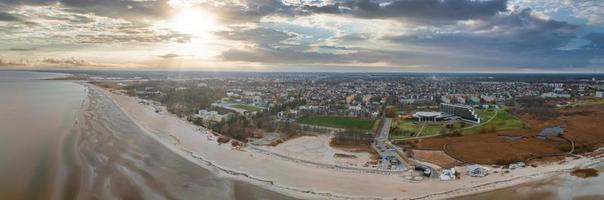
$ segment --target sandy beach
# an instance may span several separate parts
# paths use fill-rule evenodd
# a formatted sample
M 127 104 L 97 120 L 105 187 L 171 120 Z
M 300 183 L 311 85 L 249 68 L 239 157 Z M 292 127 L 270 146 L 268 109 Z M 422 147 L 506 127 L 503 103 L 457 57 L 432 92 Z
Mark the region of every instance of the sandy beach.
M 70 180 L 63 184 L 57 184 L 69 189 L 69 192 L 63 192 L 64 198 L 56 199 L 215 199 L 246 200 L 251 198 L 256 199 L 295 199 L 273 190 L 268 190 L 249 182 L 228 178 L 217 173 L 215 168 L 206 167 L 194 162 L 191 156 L 185 156 L 182 151 L 169 144 L 162 144 L 162 139 L 150 136 L 139 127 L 109 98 L 98 90 L 90 89 L 87 93 L 87 97 L 80 110 L 73 131 L 74 137 L 70 140 L 71 148 L 66 148 L 68 164 L 72 167 L 67 172 L 66 180 Z
M 376 198 L 393 199 L 441 199 L 498 189 L 545 178 L 562 173 L 568 173 L 571 169 L 598 161 L 591 160 L 587 158 L 569 159 L 565 163 L 540 166 L 536 168 L 528 167 L 514 170 L 510 173 L 498 173 L 482 178 L 473 178 L 465 176 L 459 180 L 449 182 L 432 179 L 415 183 L 406 181 L 403 177 L 404 173 L 391 175 L 318 167 L 285 159 L 279 159 L 274 156 L 254 150 L 247 147 L 240 150 L 233 149 L 230 144 L 218 144 L 215 137 L 202 127 L 196 126 L 182 119 L 170 114 L 162 113 L 156 113 L 152 107 L 139 104 L 139 99 L 111 92 L 91 85 L 87 85 L 92 89 L 100 91 L 112 99 L 114 103 L 146 133 L 170 149 L 187 159 L 201 166 L 212 170 L 219 174 L 248 182 L 295 197 L 309 199 L 372 199 Z M 298 152 L 299 147 L 292 143 L 289 149 L 277 149 L 282 152 Z M 302 158 L 316 156 L 312 155 L 296 155 Z

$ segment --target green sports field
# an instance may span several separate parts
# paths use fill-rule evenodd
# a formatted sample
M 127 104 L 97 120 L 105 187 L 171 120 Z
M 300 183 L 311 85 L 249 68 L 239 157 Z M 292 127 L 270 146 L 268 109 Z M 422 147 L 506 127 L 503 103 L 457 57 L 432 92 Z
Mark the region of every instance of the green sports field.
M 326 116 L 304 116 L 298 120 L 299 123 L 304 124 L 329 127 L 336 128 L 359 129 L 363 129 L 368 130 L 373 128 L 376 121 L 375 119 L 371 119 L 353 118 L 348 117 Z

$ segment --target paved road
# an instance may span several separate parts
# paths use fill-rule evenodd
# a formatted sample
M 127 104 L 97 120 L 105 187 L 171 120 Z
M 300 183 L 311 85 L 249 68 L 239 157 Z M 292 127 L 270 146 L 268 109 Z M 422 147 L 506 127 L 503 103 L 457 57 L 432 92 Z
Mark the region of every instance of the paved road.
M 377 151 L 380 157 L 396 157 L 400 161 L 402 165 L 395 167 L 399 170 L 404 170 L 408 169 L 408 161 L 403 158 L 401 154 L 396 147 L 389 142 L 389 133 L 392 122 L 392 118 L 384 118 L 381 126 L 373 144 Z M 381 168 L 385 168 L 387 166 L 381 166 Z
M 384 118 L 384 122 L 383 125 L 379 131 L 379 134 L 377 138 L 376 137 L 376 141 L 380 142 L 384 143 L 383 142 L 387 141 L 389 137 L 389 133 L 392 122 L 392 118 Z

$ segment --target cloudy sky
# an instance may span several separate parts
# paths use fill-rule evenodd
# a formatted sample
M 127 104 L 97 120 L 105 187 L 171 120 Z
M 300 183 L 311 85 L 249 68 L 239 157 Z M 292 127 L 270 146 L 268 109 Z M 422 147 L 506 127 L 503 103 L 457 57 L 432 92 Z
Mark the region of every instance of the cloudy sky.
M 427 71 L 530 72 L 604 72 L 604 1 L 600 0 L 0 0 L 0 68 L 97 68 L 126 69 L 184 69 L 262 71 Z

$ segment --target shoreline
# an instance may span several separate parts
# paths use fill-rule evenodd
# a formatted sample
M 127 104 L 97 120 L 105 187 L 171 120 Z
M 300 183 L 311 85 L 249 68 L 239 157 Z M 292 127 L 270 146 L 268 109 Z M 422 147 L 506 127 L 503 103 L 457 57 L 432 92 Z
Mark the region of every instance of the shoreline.
M 450 181 L 428 180 L 417 183 L 406 182 L 401 177 L 394 175 L 385 175 L 362 172 L 353 172 L 329 168 L 318 168 L 278 158 L 255 151 L 254 148 L 245 147 L 243 151 L 231 149 L 228 144 L 218 145 L 215 140 L 210 140 L 210 133 L 200 133 L 208 130 L 202 127 L 195 126 L 170 114 L 157 114 L 139 104 L 135 98 L 123 95 L 115 94 L 105 89 L 85 83 L 86 88 L 97 91 L 107 97 L 139 127 L 144 132 L 174 152 L 188 160 L 202 167 L 207 168 L 221 175 L 255 184 L 268 189 L 299 198 L 322 199 L 326 198 L 357 199 L 392 198 L 417 199 L 440 199 L 464 196 L 495 190 L 533 181 L 540 180 L 568 172 L 576 167 L 592 163 L 599 163 L 603 161 L 586 158 L 581 158 L 569 160 L 562 164 L 550 164 L 533 168 L 529 167 L 513 171 L 505 175 L 493 174 L 483 178 L 465 178 L 461 180 Z

